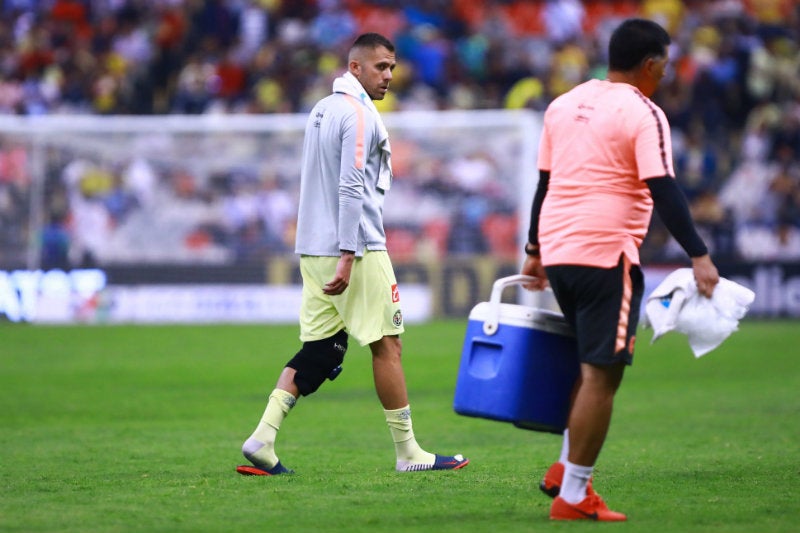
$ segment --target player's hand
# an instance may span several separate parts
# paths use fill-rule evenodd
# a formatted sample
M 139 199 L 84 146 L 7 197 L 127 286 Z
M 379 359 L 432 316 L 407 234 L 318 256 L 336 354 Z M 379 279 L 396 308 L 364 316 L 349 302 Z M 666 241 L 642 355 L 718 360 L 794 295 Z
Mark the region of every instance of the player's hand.
M 323 287 L 323 292 L 327 295 L 338 295 L 344 292 L 349 285 L 352 266 L 355 260 L 355 254 L 351 253 L 342 253 L 337 265 L 334 278 L 328 282 Z
M 716 267 L 708 254 L 703 256 L 692 258 L 692 266 L 698 292 L 707 298 L 711 298 L 714 290 L 719 281 L 719 275 Z
M 540 256 L 535 256 L 527 255 L 521 269 L 521 274 L 531 276 L 536 278 L 534 281 L 521 285 L 526 289 L 534 291 L 540 291 L 545 289 L 548 285 L 548 281 Z

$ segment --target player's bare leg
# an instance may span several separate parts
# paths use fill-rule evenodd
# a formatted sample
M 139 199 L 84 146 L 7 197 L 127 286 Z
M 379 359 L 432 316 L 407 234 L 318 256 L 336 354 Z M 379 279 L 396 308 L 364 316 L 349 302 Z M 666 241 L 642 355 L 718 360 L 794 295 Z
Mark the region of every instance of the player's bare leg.
M 469 461 L 460 455 L 452 456 L 442 456 L 424 451 L 417 442 L 414 435 L 404 373 L 401 361 L 402 345 L 399 336 L 386 336 L 370 345 L 373 359 L 373 374 L 376 391 L 385 413 L 386 419 L 394 441 L 397 461 L 396 470 L 407 471 L 459 469 L 467 465 Z
M 571 410 L 568 424 L 569 438 L 568 460 L 565 466 L 562 486 L 551 507 L 550 518 L 560 520 L 591 519 L 605 521 L 624 521 L 626 515 L 609 510 L 599 495 L 588 489 L 594 466 L 606 437 L 610 423 L 613 406 L 614 397 L 623 377 L 625 367 L 624 363 L 611 366 L 596 366 L 581 362 L 581 383 L 577 390 Z
M 237 472 L 244 475 L 274 475 L 292 472 L 281 464 L 274 450 L 275 441 L 281 424 L 295 404 L 300 393 L 294 382 L 295 368 L 285 367 L 280 375 L 275 388 L 270 395 L 267 406 L 257 427 L 253 433 L 244 443 L 242 449 L 243 454 L 254 465 L 241 465 L 237 467 Z

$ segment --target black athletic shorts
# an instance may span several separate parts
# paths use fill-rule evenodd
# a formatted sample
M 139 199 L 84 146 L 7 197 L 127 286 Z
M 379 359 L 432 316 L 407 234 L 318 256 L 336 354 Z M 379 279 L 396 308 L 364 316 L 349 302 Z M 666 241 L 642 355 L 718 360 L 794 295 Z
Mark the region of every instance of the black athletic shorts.
M 635 339 L 644 287 L 643 275 L 640 268 L 622 256 L 618 265 L 611 269 L 574 265 L 557 265 L 545 267 L 547 277 L 566 320 L 575 329 L 579 357 L 582 362 L 603 366 L 622 362 L 632 364 Z

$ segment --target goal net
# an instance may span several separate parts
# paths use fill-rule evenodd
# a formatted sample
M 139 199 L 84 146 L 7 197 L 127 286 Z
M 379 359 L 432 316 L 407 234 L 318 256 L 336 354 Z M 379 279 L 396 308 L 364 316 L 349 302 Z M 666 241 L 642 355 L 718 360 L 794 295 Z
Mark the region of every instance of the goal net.
M 243 321 L 289 320 L 269 313 L 277 297 L 292 300 L 284 308 L 294 307 L 297 287 L 299 276 L 293 251 L 304 115 L 117 117 L 84 116 L 0 117 L 0 314 L 12 319 L 48 321 Z M 392 140 L 395 180 L 385 203 L 385 224 L 389 249 L 401 284 L 419 304 L 418 318 L 461 314 L 488 292 L 494 278 L 517 270 L 521 240 L 536 179 L 535 158 L 540 125 L 538 115 L 530 112 L 482 111 L 394 112 L 384 116 Z

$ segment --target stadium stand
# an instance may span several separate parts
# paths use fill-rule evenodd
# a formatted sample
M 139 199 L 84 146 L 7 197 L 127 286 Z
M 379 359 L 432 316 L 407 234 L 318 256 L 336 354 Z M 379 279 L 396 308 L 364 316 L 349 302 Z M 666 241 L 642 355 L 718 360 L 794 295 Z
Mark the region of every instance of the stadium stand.
M 661 22 L 673 35 L 673 70 L 655 98 L 668 114 L 672 124 L 678 177 L 690 200 L 693 213 L 717 256 L 750 260 L 796 260 L 800 258 L 800 7 L 793 0 L 601 0 L 595 1 L 451 0 L 4 0 L 0 20 L 0 114 L 30 115 L 53 114 L 141 115 L 305 112 L 320 95 L 328 92 L 332 77 L 344 67 L 338 59 L 357 33 L 380 31 L 396 42 L 400 60 L 390 97 L 380 103 L 383 111 L 518 108 L 543 109 L 550 100 L 585 79 L 604 76 L 605 43 L 612 28 L 623 18 L 641 15 Z M 4 234 L 16 232 L 11 221 L 24 219 L 24 207 L 14 200 L 20 185 L 17 153 L 0 145 L 0 217 Z M 680 255 L 656 222 L 642 256 L 647 260 L 667 262 Z M 490 219 L 474 221 L 475 231 L 508 232 L 508 221 L 494 213 Z M 448 246 L 447 228 L 433 222 L 427 227 L 438 250 Z M 117 200 L 102 217 L 124 216 L 125 198 Z M 58 245 L 60 236 L 57 215 L 49 237 Z M 177 176 L 176 187 L 192 187 Z M 198 233 L 196 246 L 209 236 Z

